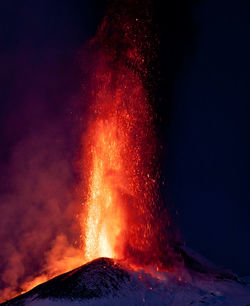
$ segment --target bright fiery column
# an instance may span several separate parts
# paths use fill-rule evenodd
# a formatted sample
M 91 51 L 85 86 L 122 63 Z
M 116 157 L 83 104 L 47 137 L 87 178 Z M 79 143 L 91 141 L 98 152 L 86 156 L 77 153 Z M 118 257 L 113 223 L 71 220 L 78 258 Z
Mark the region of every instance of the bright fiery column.
M 144 17 L 136 17 L 129 11 L 133 5 L 127 9 L 118 12 L 115 6 L 115 13 L 111 11 L 105 19 L 95 38 L 91 42 L 90 46 L 91 60 L 89 66 L 90 73 L 88 91 L 90 98 L 90 106 L 88 116 L 87 131 L 83 139 L 84 155 L 82 163 L 83 165 L 84 181 L 87 186 L 87 194 L 82 217 L 82 235 L 84 239 L 84 248 L 86 260 L 90 260 L 100 257 L 109 257 L 127 260 L 134 263 L 148 263 L 159 257 L 159 233 L 155 219 L 158 201 L 158 175 L 156 159 L 156 143 L 153 128 L 153 117 L 151 107 L 148 100 L 150 96 L 145 86 L 148 76 L 151 49 L 150 34 L 148 30 L 150 19 L 144 11 Z M 139 7 L 134 12 L 142 12 Z

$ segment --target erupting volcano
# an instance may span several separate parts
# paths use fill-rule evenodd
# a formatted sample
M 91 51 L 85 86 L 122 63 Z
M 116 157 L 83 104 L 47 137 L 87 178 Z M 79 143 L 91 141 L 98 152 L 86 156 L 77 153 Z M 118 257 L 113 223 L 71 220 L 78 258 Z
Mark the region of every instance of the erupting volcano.
M 158 145 L 154 125 L 153 99 L 150 81 L 151 80 L 157 42 L 156 36 L 152 29 L 152 21 L 149 2 L 127 2 L 115 1 L 107 13 L 96 35 L 85 47 L 82 56 L 84 79 L 82 94 L 84 102 L 88 104 L 88 112 L 83 114 L 85 122 L 82 133 L 80 148 L 80 175 L 81 179 L 79 197 L 82 201 L 77 220 L 80 224 L 80 232 L 77 246 L 67 246 L 67 241 L 64 236 L 58 236 L 53 244 L 51 251 L 46 253 L 47 259 L 42 269 L 35 278 L 29 277 L 28 281 L 21 285 L 22 293 L 45 280 L 76 267 L 81 263 L 85 263 L 100 257 L 106 257 L 122 260 L 136 269 L 150 265 L 169 269 L 173 264 L 173 255 L 170 238 L 167 232 L 169 221 L 160 201 L 159 192 L 159 184 Z
M 81 174 L 78 186 L 80 212 L 75 222 L 79 222 L 78 245 L 73 247 L 67 244 L 61 235 L 56 241 L 54 248 L 46 254 L 49 259 L 36 278 L 20 286 L 23 293 L 41 282 L 46 282 L 6 303 L 6 305 L 65 305 L 80 301 L 92 305 L 182 305 L 218 302 L 223 297 L 225 302 L 235 299 L 231 293 L 234 289 L 241 294 L 243 303 L 248 295 L 235 275 L 221 271 L 191 251 L 179 245 L 170 230 L 170 219 L 160 195 L 159 152 L 159 143 L 155 127 L 154 102 L 152 91 L 152 83 L 155 57 L 158 40 L 152 28 L 152 19 L 149 1 L 115 1 L 103 21 L 95 36 L 84 49 L 83 69 L 85 76 L 82 91 L 83 100 L 88 100 L 88 111 L 84 115 L 85 122 L 80 139 L 80 162 L 77 167 Z M 225 280 L 214 287 L 213 281 Z M 8 297 L 13 297 L 17 292 L 12 292 Z M 227 281 L 231 281 L 230 286 L 225 285 Z

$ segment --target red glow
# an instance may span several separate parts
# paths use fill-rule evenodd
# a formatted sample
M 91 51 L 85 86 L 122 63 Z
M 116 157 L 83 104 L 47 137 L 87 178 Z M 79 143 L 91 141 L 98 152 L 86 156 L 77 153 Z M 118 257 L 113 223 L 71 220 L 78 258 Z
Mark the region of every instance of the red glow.
M 118 20 L 104 21 L 96 37 L 91 43 L 90 49 L 94 54 L 94 67 L 91 71 L 91 79 L 90 83 L 91 97 L 87 132 L 83 139 L 84 154 L 82 163 L 84 176 L 88 186 L 87 191 L 87 199 L 82 216 L 82 235 L 84 239 L 84 250 L 86 260 L 92 260 L 99 257 L 109 257 L 128 260 L 130 262 L 141 264 L 148 264 L 159 260 L 160 237 L 155 218 L 159 201 L 158 196 L 158 174 L 156 164 L 156 140 L 154 131 L 152 110 L 149 101 L 149 94 L 145 87 L 145 82 L 148 76 L 148 69 L 147 64 L 151 53 L 149 35 L 147 28 L 147 20 L 132 19 L 130 24 L 127 19 L 125 23 L 120 15 Z M 127 18 L 126 14 L 122 17 Z
M 120 67 L 119 71 L 109 71 L 106 61 L 101 63 L 95 75 L 95 79 L 98 90 L 95 95 L 91 110 L 87 136 L 84 140 L 86 156 L 84 160 L 84 170 L 89 176 L 87 208 L 84 214 L 88 216 L 86 222 L 82 225 L 85 238 L 85 250 L 87 259 L 91 260 L 101 256 L 123 258 L 132 252 L 144 252 L 151 243 L 152 230 L 150 221 L 154 207 L 157 178 L 152 175 L 151 166 L 151 159 L 154 155 L 154 142 L 150 116 L 150 110 L 145 91 L 139 77 L 124 67 Z

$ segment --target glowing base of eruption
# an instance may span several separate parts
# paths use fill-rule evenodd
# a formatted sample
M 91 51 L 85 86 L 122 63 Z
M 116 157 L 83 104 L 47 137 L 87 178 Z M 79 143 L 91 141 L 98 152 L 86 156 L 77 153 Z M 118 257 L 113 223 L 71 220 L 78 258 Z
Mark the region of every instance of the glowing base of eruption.
M 108 257 L 112 258 L 116 257 L 117 247 L 116 249 L 117 240 L 122 230 L 124 217 L 122 209 L 119 203 L 119 198 L 115 189 L 123 182 L 119 181 L 119 174 L 122 170 L 119 141 L 117 138 L 117 127 L 112 121 L 104 120 L 100 120 L 96 122 L 95 127 L 91 127 L 93 130 L 93 143 L 91 148 L 92 162 L 92 168 L 90 176 L 90 192 L 87 204 L 88 206 L 85 242 L 86 249 L 85 250 L 86 258 L 89 260 L 100 257 Z

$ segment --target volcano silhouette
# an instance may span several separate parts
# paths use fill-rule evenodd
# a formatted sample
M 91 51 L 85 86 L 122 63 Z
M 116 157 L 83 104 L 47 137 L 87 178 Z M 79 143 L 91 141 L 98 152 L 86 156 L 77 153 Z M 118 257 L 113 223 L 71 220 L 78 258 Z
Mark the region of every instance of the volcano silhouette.
M 222 271 L 214 267 L 200 256 L 187 249 L 181 249 L 183 260 L 183 265 L 178 273 L 174 272 L 158 272 L 148 268 L 146 273 L 144 270 L 134 271 L 121 262 L 108 258 L 99 258 L 80 267 L 71 271 L 58 276 L 50 280 L 15 298 L 1 304 L 2 305 L 16 305 L 20 306 L 33 305 L 41 306 L 52 305 L 125 305 L 195 305 L 220 305 L 245 306 L 250 305 L 250 285 L 240 279 L 234 274 Z

